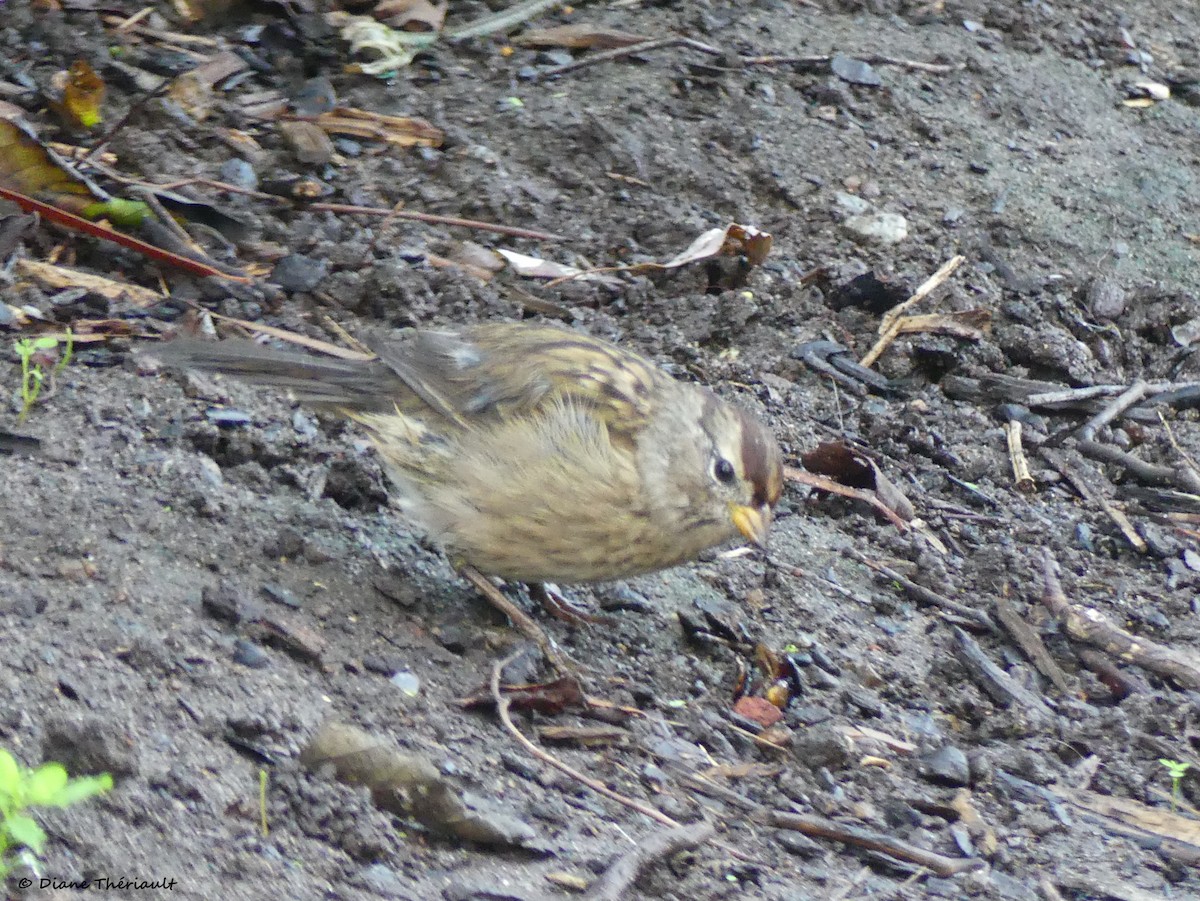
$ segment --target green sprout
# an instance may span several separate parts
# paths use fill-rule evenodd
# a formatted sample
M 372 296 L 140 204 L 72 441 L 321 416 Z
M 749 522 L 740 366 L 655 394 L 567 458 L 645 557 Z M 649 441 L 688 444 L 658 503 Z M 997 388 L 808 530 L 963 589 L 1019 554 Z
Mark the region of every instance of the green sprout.
M 1179 802 L 1182 798 L 1181 787 L 1182 780 L 1192 764 L 1171 759 L 1159 759 L 1159 763 L 1166 769 L 1172 781 L 1171 806 L 1172 811 L 1176 810 Z
M 13 347 L 21 362 L 21 393 L 22 407 L 18 421 L 23 423 L 41 394 L 44 385 L 48 380 L 53 386 L 53 378 L 70 363 L 73 352 L 73 335 L 69 327 L 65 334 L 65 347 L 55 363 L 55 358 L 60 342 L 59 337 L 48 335 L 14 341 Z
M 36 807 L 67 807 L 112 789 L 113 781 L 109 774 L 71 779 L 62 764 L 51 762 L 32 769 L 21 766 L 7 749 L 0 748 L 0 889 L 16 865 L 25 864 L 37 871 L 37 862 L 45 846 L 47 835 L 29 812 Z

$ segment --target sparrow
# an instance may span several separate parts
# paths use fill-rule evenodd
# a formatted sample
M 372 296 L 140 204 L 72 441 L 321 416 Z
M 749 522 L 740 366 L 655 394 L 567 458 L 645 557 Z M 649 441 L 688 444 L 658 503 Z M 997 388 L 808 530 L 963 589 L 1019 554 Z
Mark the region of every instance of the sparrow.
M 248 341 L 174 340 L 163 344 L 155 354 L 171 365 L 217 372 L 292 392 L 300 402 L 346 416 L 366 429 L 396 490 L 401 511 L 443 546 L 454 565 L 509 580 L 530 583 L 588 583 L 623 579 L 672 567 L 740 537 L 764 547 L 783 483 L 781 450 L 762 421 L 697 384 L 677 380 L 637 354 L 609 342 L 558 327 L 519 323 L 486 323 L 453 330 L 418 330 L 406 340 L 375 343 L 376 360 L 344 360 L 270 348 Z

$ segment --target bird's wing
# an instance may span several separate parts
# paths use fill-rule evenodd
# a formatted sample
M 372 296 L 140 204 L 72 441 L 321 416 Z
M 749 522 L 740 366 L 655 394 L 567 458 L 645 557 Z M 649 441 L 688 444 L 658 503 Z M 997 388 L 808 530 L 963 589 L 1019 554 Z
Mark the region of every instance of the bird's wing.
M 635 434 L 650 417 L 650 399 L 655 385 L 669 381 L 667 376 L 639 357 L 614 346 L 577 333 L 553 327 L 495 323 L 471 327 L 459 333 L 430 331 L 419 333 L 415 343 L 397 346 L 379 345 L 372 348 L 389 368 L 430 408 L 458 423 L 483 423 L 532 414 L 555 405 L 568 404 L 591 410 L 613 431 Z

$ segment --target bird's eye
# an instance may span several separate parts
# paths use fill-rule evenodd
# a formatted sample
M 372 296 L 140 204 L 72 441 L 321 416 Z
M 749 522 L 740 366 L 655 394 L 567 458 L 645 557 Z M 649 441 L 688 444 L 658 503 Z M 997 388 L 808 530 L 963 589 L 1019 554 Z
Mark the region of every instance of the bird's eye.
M 733 465 L 726 459 L 720 458 L 714 463 L 713 472 L 716 479 L 723 483 L 728 484 L 733 482 L 736 474 Z

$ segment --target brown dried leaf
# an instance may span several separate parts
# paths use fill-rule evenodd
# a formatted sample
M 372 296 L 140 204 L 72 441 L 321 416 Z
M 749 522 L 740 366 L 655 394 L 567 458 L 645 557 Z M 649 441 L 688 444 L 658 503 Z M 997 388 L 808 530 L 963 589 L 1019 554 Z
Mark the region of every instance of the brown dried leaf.
M 370 12 L 374 18 L 394 28 L 412 32 L 441 32 L 448 6 L 447 0 L 380 0 Z
M 17 271 L 33 279 L 43 286 L 52 290 L 74 287 L 82 287 L 111 301 L 116 301 L 125 298 L 137 307 L 144 307 L 160 302 L 163 298 L 157 292 L 141 286 L 118 282 L 101 276 L 44 262 L 19 258 L 16 262 Z
M 764 698 L 755 696 L 743 696 L 734 704 L 733 711 L 738 715 L 767 729 L 779 722 L 784 717 L 780 709 Z
M 751 265 L 759 265 L 765 260 L 772 246 L 772 236 L 752 226 L 733 223 L 724 228 L 714 228 L 700 235 L 689 247 L 666 263 L 656 264 L 662 268 L 675 268 L 715 256 L 740 254 L 745 255 Z
M 106 93 L 106 87 L 103 81 L 86 60 L 78 60 L 69 68 L 63 91 L 63 109 L 71 122 L 88 129 L 93 128 L 102 121 L 101 107 Z
M 569 709 L 583 709 L 586 705 L 586 699 L 577 680 L 567 675 L 548 683 L 501 687 L 502 694 L 510 699 L 512 709 L 520 711 L 532 711 L 548 715 L 558 715 Z M 490 687 L 457 702 L 467 709 L 494 706 L 495 702 Z
M 328 133 L 350 135 L 359 138 L 381 140 L 394 145 L 404 147 L 417 146 L 440 147 L 444 139 L 443 132 L 425 121 L 417 118 L 389 116 L 355 108 L 341 107 L 320 114 L 312 120 Z
M 571 49 L 613 49 L 639 44 L 649 39 L 645 36 L 583 23 L 578 23 L 550 28 L 529 30 L 511 39 L 511 43 L 516 46 L 538 48 L 559 47 Z
M 627 744 L 630 736 L 626 730 L 615 726 L 552 726 L 540 727 L 538 734 L 543 741 L 553 743 L 575 743 L 587 747 Z

